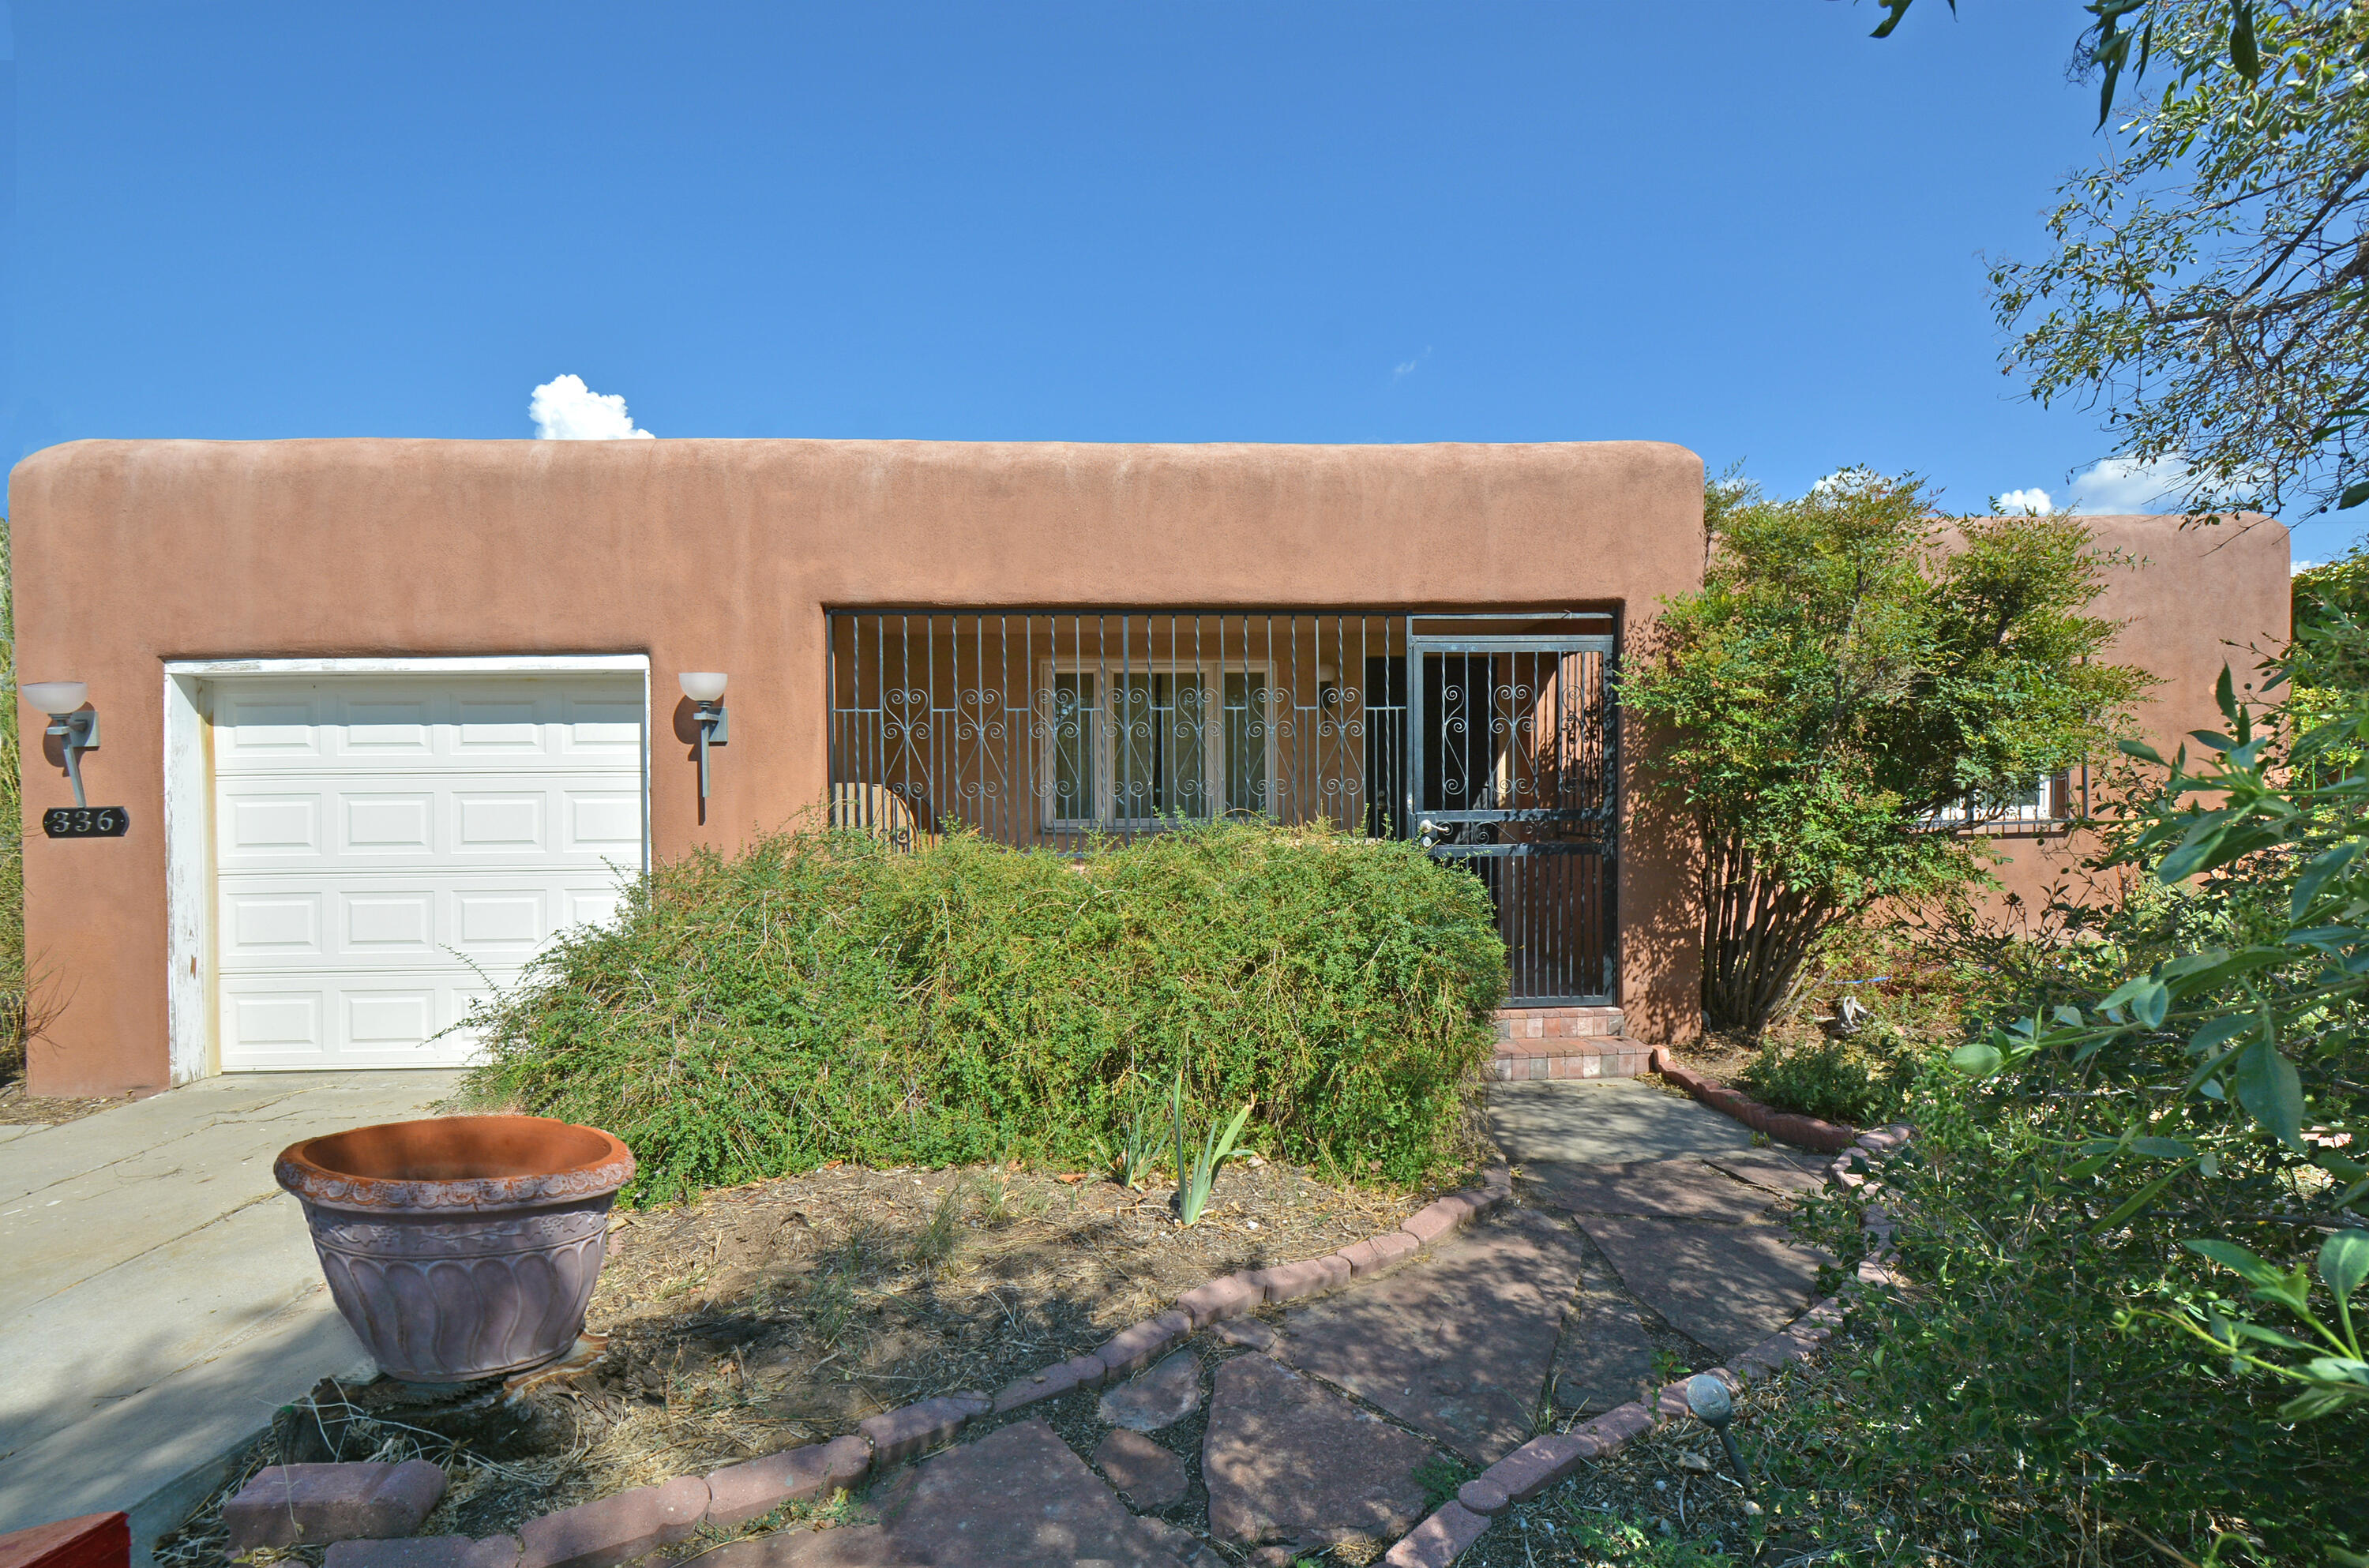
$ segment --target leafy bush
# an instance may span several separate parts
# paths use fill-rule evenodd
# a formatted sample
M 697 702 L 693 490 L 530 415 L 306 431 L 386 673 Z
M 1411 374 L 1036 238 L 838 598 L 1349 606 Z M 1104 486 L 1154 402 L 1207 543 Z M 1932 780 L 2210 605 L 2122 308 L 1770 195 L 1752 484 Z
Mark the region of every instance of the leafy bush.
M 2369 779 L 2354 764 L 2369 737 L 2369 692 L 2345 672 L 2369 669 L 2369 635 L 2350 622 L 2306 625 L 2271 674 L 2306 693 L 2261 726 L 2225 680 L 2226 733 L 2197 732 L 2203 765 L 2152 759 L 2153 789 L 2123 813 L 2108 861 L 2147 869 L 2120 905 L 2055 908 L 2020 937 L 1979 933 L 1959 943 L 1963 972 L 1987 974 L 1964 998 L 1973 1038 L 1918 1077 L 1907 1115 L 1921 1135 L 1883 1200 L 1898 1219 L 1909 1292 L 1869 1298 L 1839 1361 L 1854 1413 L 1819 1458 L 1833 1484 L 1874 1497 L 1928 1541 L 1967 1540 L 1968 1562 L 2330 1562 L 2369 1568 L 2369 1495 L 2359 1469 L 2369 1444 L 2369 1366 L 2359 1355 L 2361 1230 L 2369 1212 Z M 1820 1236 L 1849 1263 L 1858 1244 L 1856 1217 L 1833 1205 Z
M 1917 1054 L 1906 1038 L 1879 1022 L 1849 1038 L 1767 1038 L 1742 1074 L 1742 1087 L 1757 1098 L 1775 1107 L 1848 1125 L 1870 1127 L 1895 1119 L 1916 1074 Z
M 807 1169 L 831 1158 L 893 1166 L 1028 1157 L 1078 1165 L 1184 1070 L 1187 1106 L 1205 1118 L 1254 1098 L 1262 1149 L 1351 1175 L 1412 1183 L 1452 1161 L 1505 985 L 1505 954 L 1482 883 L 1408 845 L 1310 830 L 1223 823 L 1150 835 L 1071 860 L 963 837 L 898 853 L 861 834 L 788 830 L 727 856 L 704 851 L 651 873 L 613 923 L 569 935 L 475 1016 L 490 1051 L 465 1091 L 472 1099 L 603 1126 L 627 1140 L 642 1166 L 629 1201 Z

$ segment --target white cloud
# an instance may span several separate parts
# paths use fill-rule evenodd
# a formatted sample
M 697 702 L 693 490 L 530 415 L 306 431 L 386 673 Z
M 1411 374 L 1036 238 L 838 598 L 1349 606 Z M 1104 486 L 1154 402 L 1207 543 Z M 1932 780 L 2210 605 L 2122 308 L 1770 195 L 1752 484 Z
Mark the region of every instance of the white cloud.
M 2291 560 L 2291 576 L 2315 568 L 2323 563 L 2302 559 Z
M 2048 492 L 2036 486 L 2008 491 L 1995 498 L 1996 514 L 2005 516 L 2030 514 L 2045 514 L 2054 510 L 2054 503 Z
M 1414 372 L 1432 352 L 1432 347 L 1427 347 L 1410 360 L 1395 365 L 1392 372 L 1393 383 Z
M 1814 481 L 1809 489 L 1813 495 L 1854 494 L 1868 491 L 1883 482 L 1883 477 L 1865 465 L 1852 465 L 1838 469 Z
M 635 427 L 623 395 L 596 395 L 578 375 L 562 374 L 533 389 L 528 409 L 539 440 L 587 440 L 650 439 L 654 433 Z
M 2181 510 L 2185 507 L 2191 471 L 2181 459 L 2168 456 L 2145 462 L 2124 457 L 2104 459 L 2071 481 L 2071 510 L 2089 515 L 2135 514 Z

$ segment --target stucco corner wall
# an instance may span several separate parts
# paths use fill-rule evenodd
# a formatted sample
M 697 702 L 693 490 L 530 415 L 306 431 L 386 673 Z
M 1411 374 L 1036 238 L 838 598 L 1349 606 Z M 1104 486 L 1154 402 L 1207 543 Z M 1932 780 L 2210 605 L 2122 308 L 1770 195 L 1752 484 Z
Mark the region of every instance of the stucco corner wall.
M 33 454 L 10 477 L 19 670 L 25 678 L 87 680 L 104 743 L 88 760 L 92 799 L 130 807 L 133 830 L 124 840 L 45 841 L 40 813 L 71 798 L 62 773 L 44 765 L 40 716 L 17 713 L 26 756 L 28 945 L 65 1007 L 30 1055 L 32 1092 L 56 1095 L 163 1086 L 167 1078 L 162 666 L 182 658 L 643 653 L 652 664 L 652 850 L 661 860 L 783 824 L 825 793 L 827 611 L 864 607 L 1613 608 L 1632 647 L 1662 599 L 1697 585 L 1701 563 L 1701 462 L 1681 447 L 1654 442 L 1364 447 L 751 441 L 573 442 L 337 440 L 262 442 L 80 441 Z M 1633 816 L 1622 847 L 1623 1002 L 1633 1034 L 1650 1042 L 1693 1029 L 1697 994 L 1682 841 Z M 703 828 L 674 671 L 728 670 L 733 732 Z M 1623 761 L 1632 807 L 1643 758 Z
M 2260 682 L 2258 665 L 2291 635 L 2292 586 L 2289 532 L 2274 519 L 2250 514 L 2192 527 L 2175 516 L 2104 516 L 2086 519 L 2097 547 L 2112 555 L 2094 612 L 2122 624 L 2110 656 L 2117 662 L 2138 666 L 2157 679 L 2134 715 L 2139 735 L 2169 758 L 2192 730 L 2226 727 L 2214 700 L 2214 686 L 2226 664 L 2241 696 Z M 2097 847 L 2089 835 L 2045 834 L 1993 838 L 1999 889 L 1985 902 L 1989 913 L 2019 919 L 2037 911 L 2054 894 L 2099 903 L 2119 896 L 2119 873 L 2095 873 L 2083 864 Z M 2095 759 L 2089 771 L 2094 803 L 2102 807 L 2114 776 L 2126 771 L 2124 758 Z

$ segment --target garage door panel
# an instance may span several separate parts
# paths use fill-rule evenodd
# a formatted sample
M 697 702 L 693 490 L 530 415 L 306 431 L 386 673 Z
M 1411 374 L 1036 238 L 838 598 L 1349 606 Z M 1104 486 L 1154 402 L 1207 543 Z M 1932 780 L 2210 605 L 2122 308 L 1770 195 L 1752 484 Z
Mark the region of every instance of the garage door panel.
M 636 793 L 619 790 L 569 789 L 562 792 L 566 829 L 563 846 L 570 853 L 614 858 L 619 851 L 637 851 L 641 838 L 641 803 Z
M 551 897 L 546 890 L 535 888 L 467 890 L 455 895 L 456 947 L 471 956 L 501 954 L 527 956 L 542 946 L 551 934 Z
M 315 758 L 322 754 L 319 702 L 310 695 L 296 696 L 234 698 L 216 706 L 217 738 L 227 738 L 227 746 L 217 746 L 218 760 L 235 762 L 248 759 L 280 761 Z
M 360 761 L 371 766 L 422 764 L 436 756 L 432 715 L 426 703 L 349 704 L 340 726 L 325 733 L 324 753 L 343 760 Z
M 448 1065 L 471 1059 L 475 1040 L 455 1026 L 488 986 L 511 983 L 527 962 L 576 922 L 611 918 L 644 863 L 646 715 L 641 676 L 622 678 L 325 678 L 276 688 L 225 686 L 215 693 L 217 979 L 222 1061 L 227 1070 Z
M 546 721 L 534 700 L 463 700 L 458 704 L 456 751 L 464 754 L 536 755 L 547 750 Z
M 545 849 L 545 826 L 548 815 L 546 795 L 541 793 L 465 793 L 453 795 L 457 825 L 452 847 L 456 854 L 476 856 L 494 854 L 539 858 Z
M 415 961 L 434 956 L 441 944 L 435 909 L 441 894 L 436 889 L 424 887 L 411 890 L 374 889 L 339 894 L 343 911 L 344 956 L 391 956 Z
M 239 955 L 290 956 L 317 956 L 322 950 L 320 894 L 311 892 L 235 894 L 223 901 L 227 914 L 223 938 L 229 950 Z
M 430 855 L 437 850 L 435 795 L 429 791 L 389 793 L 347 790 L 338 796 L 343 830 L 341 846 L 348 854 L 360 856 Z
M 287 859 L 292 856 L 310 858 L 322 851 L 321 823 L 323 801 L 319 793 L 254 793 L 235 787 L 224 789 L 218 817 L 219 834 L 217 853 L 226 864 L 237 858 Z
M 559 750 L 568 757 L 631 757 L 638 762 L 644 717 L 640 703 L 569 697 L 563 704 Z
M 602 887 L 572 888 L 566 894 L 570 920 L 578 925 L 602 924 L 612 919 L 623 907 L 624 898 L 624 889 L 612 883 Z
M 330 1042 L 324 1025 L 324 997 L 318 989 L 293 990 L 269 986 L 258 988 L 225 987 L 222 1020 L 222 1043 L 224 1066 L 317 1066 L 329 1052 Z

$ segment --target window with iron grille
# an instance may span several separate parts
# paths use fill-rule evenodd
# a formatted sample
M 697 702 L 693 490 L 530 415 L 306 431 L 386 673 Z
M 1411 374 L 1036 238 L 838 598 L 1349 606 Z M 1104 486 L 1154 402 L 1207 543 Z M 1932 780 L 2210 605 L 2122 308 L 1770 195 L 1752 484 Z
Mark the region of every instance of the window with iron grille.
M 911 846 L 964 828 L 1014 847 L 1075 851 L 1094 841 L 1229 818 L 1323 823 L 1368 838 L 1418 838 L 1434 856 L 1472 873 L 1488 887 L 1511 956 L 1517 1001 L 1608 1001 L 1615 988 L 1616 758 L 1608 673 L 1613 639 L 1609 615 L 1551 612 L 1446 615 L 1217 611 L 869 611 L 835 612 L 830 618 L 830 820 Z

